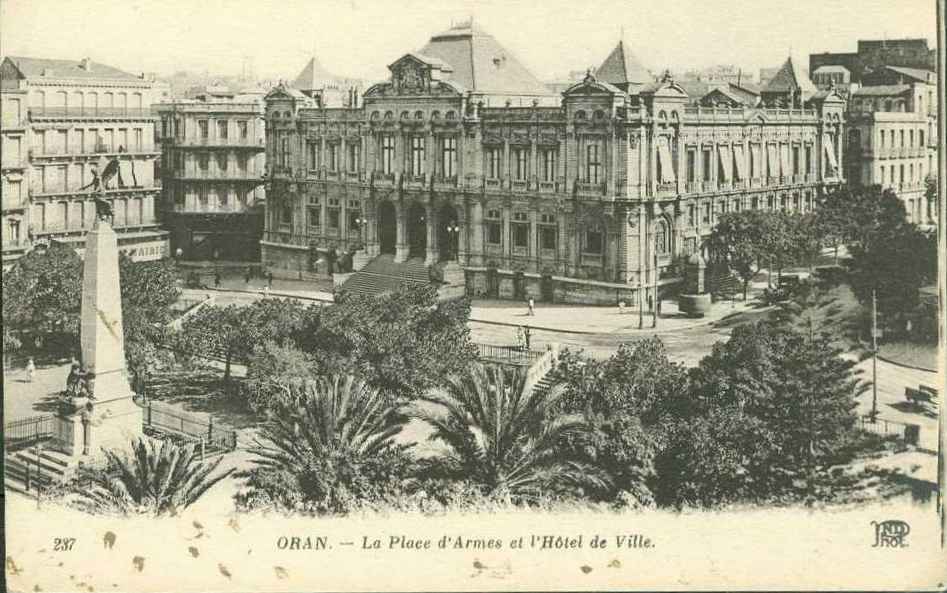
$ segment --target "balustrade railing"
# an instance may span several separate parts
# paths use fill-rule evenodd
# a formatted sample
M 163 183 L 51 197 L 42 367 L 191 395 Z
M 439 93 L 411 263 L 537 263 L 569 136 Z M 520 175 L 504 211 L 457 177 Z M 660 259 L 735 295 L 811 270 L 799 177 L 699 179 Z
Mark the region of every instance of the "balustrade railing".
M 151 112 L 150 108 L 93 107 L 50 107 L 31 107 L 28 112 L 30 118 L 63 117 L 122 117 L 145 118 L 153 118 L 158 117 Z

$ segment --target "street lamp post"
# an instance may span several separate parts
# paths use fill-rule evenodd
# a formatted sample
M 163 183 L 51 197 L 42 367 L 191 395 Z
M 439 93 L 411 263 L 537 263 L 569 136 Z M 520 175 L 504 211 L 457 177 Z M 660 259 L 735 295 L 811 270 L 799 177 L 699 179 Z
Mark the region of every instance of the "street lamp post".
M 870 415 L 870 422 L 875 423 L 878 415 L 877 406 L 877 338 L 878 334 L 877 325 L 877 311 L 876 292 L 873 288 L 872 293 L 872 325 L 871 329 L 872 337 L 872 389 L 873 393 L 872 404 L 872 409 Z

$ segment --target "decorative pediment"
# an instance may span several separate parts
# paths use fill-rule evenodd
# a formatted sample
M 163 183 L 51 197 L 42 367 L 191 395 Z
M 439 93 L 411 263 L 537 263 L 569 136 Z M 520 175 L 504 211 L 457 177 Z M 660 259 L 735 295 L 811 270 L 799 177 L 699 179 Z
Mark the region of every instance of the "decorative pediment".
M 282 82 L 281 82 L 269 91 L 264 98 L 266 101 L 270 101 L 283 99 L 288 100 L 295 100 L 301 97 L 305 97 L 301 92 L 286 85 Z
M 391 88 L 397 95 L 407 95 L 428 94 L 433 89 L 439 89 L 439 84 L 448 73 L 452 72 L 451 66 L 436 58 L 414 53 L 407 53 L 388 67 L 391 72 Z
M 598 81 L 592 73 L 588 72 L 582 81 L 571 86 L 563 92 L 563 96 L 578 95 L 591 95 L 612 96 L 625 94 L 620 89 L 606 82 Z

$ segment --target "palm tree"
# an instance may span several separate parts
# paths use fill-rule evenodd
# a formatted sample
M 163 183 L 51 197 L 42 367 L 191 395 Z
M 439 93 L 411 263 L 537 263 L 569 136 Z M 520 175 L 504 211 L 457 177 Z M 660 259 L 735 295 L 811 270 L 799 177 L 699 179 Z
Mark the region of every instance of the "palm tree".
M 483 366 L 478 364 L 470 367 L 465 373 L 449 378 L 444 390 L 423 398 L 429 405 L 416 406 L 412 414 L 434 427 L 430 440 L 442 441 L 448 449 L 434 458 L 435 465 L 450 475 L 475 481 L 489 494 L 521 501 L 534 501 L 544 494 L 558 494 L 587 488 L 604 489 L 609 487 L 610 480 L 606 473 L 594 465 L 564 458 L 559 446 L 564 439 L 585 434 L 588 428 L 581 416 L 561 413 L 557 405 L 565 390 L 557 386 L 548 391 L 534 389 L 523 371 L 511 371 L 500 366 Z
M 210 477 L 221 461 L 220 457 L 212 463 L 207 464 L 200 462 L 200 454 L 195 446 L 177 446 L 166 440 L 159 446 L 153 441 L 145 439 L 132 442 L 132 453 L 131 457 L 109 450 L 105 451 L 106 465 L 103 469 L 90 471 L 87 476 L 90 482 L 80 479 L 79 484 L 82 501 L 89 510 L 100 512 L 105 511 L 162 515 L 168 513 L 172 514 L 193 504 L 212 487 L 232 473 L 233 469 Z
M 253 448 L 256 458 L 251 460 L 254 467 L 237 475 L 248 479 L 249 491 L 238 495 L 238 501 L 251 508 L 258 499 L 266 504 L 318 512 L 345 512 L 355 504 L 380 494 L 399 480 L 399 472 L 407 462 L 405 447 L 394 442 L 408 420 L 388 398 L 362 380 L 346 375 L 332 375 L 304 381 L 287 387 L 289 398 L 276 405 Z

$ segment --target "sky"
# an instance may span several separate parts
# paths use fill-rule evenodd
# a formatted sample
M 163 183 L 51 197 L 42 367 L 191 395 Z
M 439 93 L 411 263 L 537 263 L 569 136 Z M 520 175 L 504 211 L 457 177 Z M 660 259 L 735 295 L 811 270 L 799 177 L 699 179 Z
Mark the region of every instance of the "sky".
M 653 73 L 668 68 L 676 71 L 730 63 L 757 73 L 759 68 L 778 66 L 790 54 L 805 67 L 809 53 L 825 51 L 855 51 L 858 38 L 925 37 L 935 46 L 935 0 L 664 0 L 647 2 L 642 0 L 319 0 L 0 0 L 0 54 L 69 59 L 88 57 L 133 73 L 154 72 L 165 76 L 181 69 L 227 76 L 240 74 L 245 57 L 252 60 L 255 74 L 261 78 L 293 80 L 314 52 L 327 69 L 339 75 L 377 80 L 387 77 L 387 65 L 424 45 L 429 37 L 450 27 L 451 23 L 472 17 L 541 79 L 550 80 L 602 63 L 623 32 L 626 42 Z

